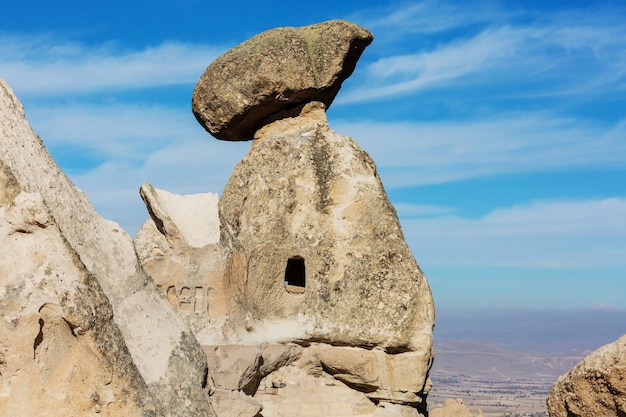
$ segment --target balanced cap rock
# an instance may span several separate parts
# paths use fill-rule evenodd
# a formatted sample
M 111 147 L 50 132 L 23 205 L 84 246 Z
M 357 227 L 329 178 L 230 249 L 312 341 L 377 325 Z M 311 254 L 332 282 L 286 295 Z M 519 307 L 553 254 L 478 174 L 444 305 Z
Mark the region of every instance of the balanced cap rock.
M 192 110 L 198 121 L 216 138 L 235 141 L 252 139 L 255 132 L 268 122 L 287 116 L 297 115 L 302 107 L 309 102 L 318 101 L 330 106 L 345 79 L 351 75 L 362 52 L 373 41 L 373 36 L 369 31 L 347 21 L 335 20 L 299 28 L 287 27 L 272 29 L 255 36 L 223 54 L 210 64 L 199 80 L 192 95 Z

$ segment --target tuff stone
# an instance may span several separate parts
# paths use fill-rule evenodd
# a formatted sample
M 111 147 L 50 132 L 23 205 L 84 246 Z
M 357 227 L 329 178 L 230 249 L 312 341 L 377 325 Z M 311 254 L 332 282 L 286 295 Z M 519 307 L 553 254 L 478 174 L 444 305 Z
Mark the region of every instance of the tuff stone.
M 289 115 L 297 115 L 302 106 L 312 101 L 320 101 L 329 107 L 345 79 L 351 75 L 362 52 L 374 39 L 370 32 L 350 22 L 339 20 L 334 20 L 318 24 L 299 28 L 287 27 L 272 29 L 255 36 L 223 54 L 210 64 L 197 83 L 192 96 L 192 110 L 200 124 L 216 138 L 227 140 L 249 140 L 259 128 L 270 121 Z
M 547 410 L 550 417 L 590 417 L 594 416 L 613 417 L 620 417 L 626 415 L 626 334 L 614 342 L 599 348 L 593 352 L 566 374 L 561 376 L 552 387 L 547 399 Z
M 394 412 L 416 416 L 426 412 L 425 398 L 430 387 L 428 374 L 432 361 L 432 329 L 435 317 L 429 286 L 405 243 L 396 214 L 388 200 L 371 158 L 351 139 L 333 132 L 327 124 L 324 103 L 312 102 L 304 106 L 299 116 L 276 120 L 257 131 L 251 149 L 231 175 L 217 206 L 203 212 L 220 225 L 220 240 L 195 249 L 182 237 L 170 210 L 173 205 L 162 204 L 165 193 L 145 186 L 141 189 L 151 217 L 138 234 L 135 243 L 140 262 L 162 289 L 171 288 L 179 296 L 168 297 L 175 306 L 181 308 L 180 288 L 206 288 L 217 306 L 201 312 L 191 308 L 183 313 L 208 356 L 211 372 L 218 390 L 248 393 L 262 403 L 268 416 L 275 412 L 290 413 L 290 406 L 269 407 L 297 385 L 312 386 L 330 380 L 337 387 L 313 391 L 323 397 L 350 389 L 359 392 L 341 406 L 368 415 L 386 415 Z M 301 407 L 316 407 L 314 399 L 301 398 Z M 362 400 L 380 405 L 363 411 Z M 167 199 L 182 200 L 186 197 L 167 194 Z M 310 376 L 298 381 L 302 371 Z
M 11 225 L 5 235 L 9 246 L 39 236 L 41 249 L 34 245 L 23 249 L 23 256 L 34 258 L 23 264 L 32 269 L 23 271 L 25 281 L 7 282 L 18 275 L 19 263 L 8 259 L 14 253 L 3 250 L 2 287 L 7 293 L 26 282 L 37 282 L 35 293 L 65 286 L 70 287 L 25 310 L 17 310 L 14 317 L 29 314 L 29 320 L 36 320 L 28 329 L 35 332 L 37 320 L 44 319 L 42 345 L 49 351 L 59 350 L 58 345 L 77 354 L 88 351 L 89 345 L 71 338 L 72 332 L 85 332 L 84 340 L 91 339 L 96 359 L 103 355 L 102 363 L 106 374 L 111 366 L 121 366 L 120 377 L 130 382 L 119 382 L 119 389 L 128 391 L 128 402 L 137 402 L 135 409 L 126 408 L 130 416 L 144 411 L 164 416 L 213 415 L 208 397 L 206 357 L 185 322 L 158 293 L 139 265 L 131 239 L 116 223 L 100 218 L 84 194 L 65 176 L 51 158 L 40 139 L 28 125 L 21 105 L 5 82 L 0 81 L 0 161 L 10 178 L 4 196 L 14 207 L 6 212 L 6 223 Z M 80 382 L 80 374 L 95 375 L 93 382 L 99 381 L 99 371 L 79 367 L 75 378 L 63 379 L 62 374 L 50 372 L 48 384 L 71 398 L 72 388 L 82 392 L 88 385 Z M 60 259 L 68 259 L 71 253 L 77 266 L 72 269 L 70 265 L 45 267 L 45 260 L 61 250 Z M 38 384 L 25 386 L 18 396 L 40 400 Z M 3 305 L 3 317 L 9 315 L 12 307 Z M 16 302 L 23 302 L 28 293 L 20 293 Z M 102 398 L 110 398 L 113 394 L 102 391 Z M 13 344 L 2 347 L 12 351 Z M 91 313 L 95 319 L 87 319 Z

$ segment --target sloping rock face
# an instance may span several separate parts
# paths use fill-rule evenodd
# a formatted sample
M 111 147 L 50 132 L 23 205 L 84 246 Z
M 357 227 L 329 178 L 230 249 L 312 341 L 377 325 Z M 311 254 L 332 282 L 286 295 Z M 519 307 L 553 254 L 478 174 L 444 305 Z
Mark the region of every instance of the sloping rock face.
M 589 355 L 579 364 L 566 374 L 560 377 L 553 386 L 547 399 L 548 414 L 552 417 L 621 417 L 626 416 L 626 334 L 614 342 L 598 349 Z
M 20 350 L 16 340 L 29 341 L 36 347 L 34 358 L 45 362 L 47 353 L 55 360 L 65 351 L 73 358 L 91 350 L 94 364 L 84 364 L 92 368 L 89 379 L 100 382 L 99 369 L 104 373 L 121 366 L 119 387 L 127 392 L 128 402 L 138 401 L 137 410 L 141 410 L 146 386 L 156 413 L 163 416 L 214 415 L 208 399 L 206 357 L 186 324 L 165 300 L 161 298 L 138 264 L 131 238 L 117 224 L 101 219 L 86 198 L 59 169 L 26 121 L 22 107 L 8 86 L 0 79 L 0 160 L 8 182 L 25 195 L 22 200 L 15 190 L 3 200 L 10 217 L 16 215 L 18 220 L 7 220 L 25 226 L 10 226 L 4 230 L 5 238 L 22 256 L 34 258 L 22 266 L 12 263 L 13 255 L 10 250 L 3 250 L 0 279 L 9 304 L 2 304 L 4 317 L 16 317 L 3 332 L 20 330 L 20 337 L 1 338 L 4 355 L 0 368 L 15 369 L 21 359 L 15 359 L 14 353 Z M 81 384 L 80 376 L 64 378 L 69 369 L 58 365 L 54 372 L 48 372 L 46 367 L 30 365 L 29 369 L 36 373 L 26 378 L 47 380 L 46 389 L 58 383 L 59 391 L 68 394 L 50 399 L 50 404 L 63 401 L 71 394 L 67 384 Z M 37 399 L 40 385 L 21 383 L 19 397 Z M 35 304 L 19 306 L 19 299 L 32 293 L 38 300 Z M 94 398 L 102 396 L 104 402 L 116 393 L 115 389 L 111 392 L 95 391 Z M 59 254 L 62 266 L 52 262 L 52 257 L 45 254 L 47 250 Z M 31 240 L 36 236 L 42 237 L 41 249 Z M 5 386 L 11 396 L 16 394 L 15 388 Z M 19 220 L 21 214 L 27 217 L 34 213 L 29 220 Z M 79 391 L 88 387 L 73 387 Z M 82 414 L 69 411 L 67 415 Z M 128 408 L 130 415 L 136 412 Z
M 119 330 L 113 321 L 111 306 L 98 283 L 84 266 L 77 255 L 67 243 L 57 225 L 49 215 L 40 194 L 25 192 L 5 165 L 0 160 L 0 245 L 4 254 L 0 258 L 0 310 L 4 319 L 0 322 L 0 416 L 46 416 L 79 415 L 139 416 L 156 415 L 156 409 L 147 386 L 134 365 Z
M 311 101 L 321 101 L 328 107 L 335 97 L 345 79 L 351 75 L 362 52 L 373 41 L 372 33 L 347 21 L 336 20 L 299 28 L 286 27 L 269 30 L 254 37 L 227 52 L 211 63 L 199 80 L 192 95 L 192 110 L 197 119 L 206 130 L 218 139 L 233 140 L 248 140 L 272 117 L 281 117 L 280 112 L 291 112 L 295 116 L 303 105 Z

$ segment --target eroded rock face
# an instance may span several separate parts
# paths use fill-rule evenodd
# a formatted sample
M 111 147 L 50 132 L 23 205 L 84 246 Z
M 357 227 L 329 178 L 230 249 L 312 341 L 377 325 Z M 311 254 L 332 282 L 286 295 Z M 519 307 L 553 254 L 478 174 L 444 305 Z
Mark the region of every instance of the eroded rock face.
M 248 140 L 271 118 L 281 117 L 279 113 L 288 112 L 295 116 L 305 104 L 311 101 L 321 101 L 328 107 L 332 102 L 345 79 L 351 75 L 362 52 L 374 39 L 370 32 L 347 21 L 335 20 L 299 28 L 286 27 L 269 30 L 254 37 L 227 52 L 211 63 L 199 80 L 192 95 L 192 110 L 201 125 L 216 138 L 228 140 Z
M 21 105 L 8 86 L 0 79 L 0 162 L 21 194 L 5 197 L 6 221 L 13 225 L 3 232 L 6 243 L 2 251 L 1 287 L 11 305 L 2 305 L 3 317 L 13 316 L 24 319 L 3 325 L 9 339 L 1 338 L 5 357 L 1 366 L 14 367 L 21 359 L 6 356 L 25 347 L 12 346 L 16 329 L 22 329 L 31 335 L 22 337 L 39 346 L 34 356 L 45 359 L 47 352 L 54 357 L 67 354 L 73 360 L 93 349 L 94 364 L 49 367 L 52 371 L 24 362 L 35 373 L 28 378 L 48 380 L 47 389 L 58 383 L 58 402 L 70 397 L 74 388 L 81 394 L 87 387 L 86 381 L 107 385 L 104 376 L 119 366 L 127 371 L 129 376 L 119 375 L 129 381 L 115 385 L 127 391 L 128 403 L 137 400 L 137 406 L 126 408 L 130 416 L 154 405 L 155 414 L 164 416 L 213 415 L 208 398 L 206 357 L 185 322 L 158 293 L 138 264 L 132 240 L 117 224 L 103 219 L 97 214 L 83 193 L 74 186 L 55 164 L 40 140 L 28 125 Z M 19 396 L 39 400 L 38 385 L 25 384 Z M 116 391 L 94 391 L 94 396 L 106 403 Z M 30 261 L 16 265 L 13 252 L 5 247 L 12 247 Z M 18 305 L 30 294 L 39 300 L 32 305 Z M 53 263 L 55 253 L 64 265 Z M 150 396 L 143 401 L 144 391 L 146 386 Z M 11 388 L 9 402 L 16 391 Z M 81 372 L 85 372 L 85 380 L 81 380 Z M 77 412 L 55 414 L 72 415 Z M 144 388 L 132 388 L 143 384 Z
M 78 415 L 140 416 L 155 415 L 157 410 L 147 386 L 134 365 L 119 330 L 113 321 L 113 311 L 99 284 L 89 272 L 69 245 L 48 211 L 40 194 L 25 192 L 6 165 L 0 159 L 0 245 L 3 254 L 0 258 L 0 311 L 3 318 L 0 322 L 0 416 L 45 416 Z
M 258 131 L 250 151 L 234 171 L 219 202 L 219 208 L 204 209 L 205 215 L 220 223 L 220 242 L 211 241 L 201 248 L 194 248 L 183 238 L 163 199 L 186 199 L 144 186 L 141 191 L 152 217 L 138 234 L 135 242 L 141 263 L 161 288 L 172 288 L 174 296 L 181 289 L 207 286 L 218 307 L 200 311 L 187 307 L 184 314 L 207 354 L 221 408 L 229 403 L 239 410 L 252 410 L 251 397 L 241 404 L 240 392 L 247 393 L 263 406 L 262 414 L 266 417 L 319 408 L 317 401 L 336 402 L 336 406 L 325 405 L 324 412 L 349 412 L 367 416 L 404 415 L 418 416 L 426 412 L 425 398 L 430 387 L 428 375 L 432 359 L 433 304 L 429 286 L 406 245 L 395 211 L 387 198 L 371 158 L 349 138 L 337 134 L 328 127 L 323 104 L 316 101 L 305 106 L 299 116 L 277 120 Z M 175 307 L 181 309 L 181 297 L 170 297 L 169 290 L 165 293 Z M 301 386 L 301 395 L 293 397 Z
M 566 374 L 560 377 L 551 389 L 547 400 L 548 414 L 552 417 L 590 417 L 594 416 L 613 417 L 621 417 L 626 415 L 626 334 L 613 343 L 603 346 L 589 355 L 579 364 Z
M 421 352 L 429 358 L 434 319 L 432 299 L 428 285 L 406 244 L 396 214 L 385 193 L 372 160 L 352 139 L 333 132 L 328 126 L 322 103 L 311 103 L 299 117 L 280 120 L 260 130 L 250 151 L 235 169 L 220 199 L 223 245 L 229 246 L 230 258 L 244 263 L 243 274 L 227 277 L 237 288 L 233 316 L 238 316 L 267 331 L 284 320 L 295 324 L 290 336 L 355 346 L 376 347 L 389 352 Z

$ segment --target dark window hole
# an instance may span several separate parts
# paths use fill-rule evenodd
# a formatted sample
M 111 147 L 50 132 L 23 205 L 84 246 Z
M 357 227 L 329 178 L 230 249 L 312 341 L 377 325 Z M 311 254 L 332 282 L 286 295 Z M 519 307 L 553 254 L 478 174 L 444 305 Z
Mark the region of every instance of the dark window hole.
M 303 293 L 306 285 L 305 270 L 305 263 L 304 258 L 296 256 L 288 259 L 285 271 L 284 283 L 286 287 L 288 292 Z

